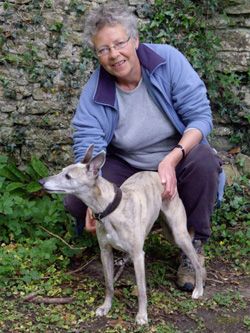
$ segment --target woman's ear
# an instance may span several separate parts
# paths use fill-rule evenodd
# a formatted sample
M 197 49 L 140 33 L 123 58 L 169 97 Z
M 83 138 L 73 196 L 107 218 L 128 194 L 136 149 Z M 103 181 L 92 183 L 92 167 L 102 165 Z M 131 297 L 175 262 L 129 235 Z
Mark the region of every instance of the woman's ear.
M 132 41 L 134 45 L 135 50 L 137 50 L 139 46 L 139 38 L 137 35 L 136 37 L 132 37 Z
M 135 49 L 137 50 L 139 46 L 139 39 L 138 35 L 135 39 Z

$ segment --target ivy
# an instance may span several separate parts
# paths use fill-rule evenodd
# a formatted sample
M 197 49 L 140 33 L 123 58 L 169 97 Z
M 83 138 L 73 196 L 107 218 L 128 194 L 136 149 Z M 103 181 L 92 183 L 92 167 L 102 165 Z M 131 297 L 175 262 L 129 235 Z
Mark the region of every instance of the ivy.
M 81 2 L 83 1 L 77 0 L 70 0 L 69 7 L 69 11 L 73 11 L 75 12 L 77 16 L 79 16 L 83 15 L 86 9 L 86 5 Z
M 250 208 L 249 201 L 250 203 L 249 181 L 246 177 L 242 177 L 231 185 L 226 187 L 222 206 L 214 212 L 212 222 L 212 238 L 208 248 L 207 249 L 211 257 L 212 256 L 222 256 L 226 259 L 232 258 L 236 266 L 243 268 L 247 268 L 247 259 L 249 255 L 250 241 L 249 243 L 250 221 Z
M 5 278 L 10 276 L 13 278 L 18 277 L 23 281 L 27 283 L 40 277 L 43 271 L 52 265 L 56 264 L 62 268 L 67 264 L 70 257 L 80 251 L 74 250 L 67 246 L 59 239 L 61 238 L 67 242 L 72 242 L 75 235 L 73 228 L 73 224 L 70 216 L 66 214 L 61 196 L 48 194 L 43 191 L 38 180 L 48 175 L 48 169 L 38 158 L 32 157 L 30 163 L 21 169 L 8 157 L 4 155 L 0 155 L 0 227 L 1 231 L 0 240 L 1 245 L 0 252 L 0 276 Z M 91 246 L 96 243 L 85 237 L 80 240 L 81 246 Z M 51 237 L 52 233 L 58 237 Z
M 204 1 L 200 2 L 196 1 L 180 0 L 172 1 L 156 0 L 154 5 L 150 6 L 144 6 L 144 17 L 148 19 L 148 23 L 141 26 L 140 30 L 143 41 L 155 43 L 165 43 L 170 44 L 177 48 L 185 55 L 204 81 L 207 87 L 210 100 L 213 111 L 216 112 L 223 118 L 235 125 L 235 132 L 232 138 L 233 141 L 241 144 L 243 152 L 248 153 L 249 149 L 248 145 L 249 135 L 248 126 L 250 121 L 249 116 L 240 95 L 240 88 L 243 82 L 246 78 L 239 74 L 234 72 L 224 73 L 218 70 L 219 66 L 218 52 L 220 49 L 220 39 L 215 35 L 214 28 L 209 25 L 209 20 L 217 9 L 221 11 L 226 2 L 212 1 Z

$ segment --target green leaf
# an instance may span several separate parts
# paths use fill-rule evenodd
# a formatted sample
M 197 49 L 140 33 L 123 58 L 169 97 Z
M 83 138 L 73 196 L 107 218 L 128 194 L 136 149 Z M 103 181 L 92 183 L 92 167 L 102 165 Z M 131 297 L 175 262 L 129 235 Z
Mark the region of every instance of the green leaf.
M 41 186 L 38 182 L 32 182 L 28 184 L 26 188 L 27 190 L 27 192 L 31 193 L 36 192 L 40 190 L 41 190 L 42 187 Z
M 28 180 L 27 175 L 25 175 L 25 173 L 19 170 L 15 164 L 11 162 L 10 161 L 7 165 L 8 170 L 16 177 L 16 179 L 22 182 L 24 182 Z
M 15 164 L 11 162 L 7 162 L 7 164 L 5 165 L 1 165 L 0 163 L 0 176 L 1 176 L 13 181 L 19 181 L 24 182 L 28 180 L 27 175 L 25 175 L 25 173 L 19 170 Z M 4 159 L 3 160 L 4 162 Z
M 5 167 L 1 167 L 0 170 L 0 176 L 3 177 L 4 177 L 9 180 L 15 181 L 17 180 L 15 176 L 11 173 L 7 167 L 8 166 L 3 166 Z
M 46 166 L 39 160 L 35 157 L 32 157 L 31 161 L 31 165 L 32 167 L 35 171 L 40 177 L 44 177 L 48 176 L 48 170 Z
M 5 178 L 0 176 L 0 191 L 2 189 L 3 185 L 5 182 Z
M 6 164 L 8 160 L 8 157 L 4 155 L 0 155 L 0 166 L 2 164 Z
M 17 182 L 14 182 L 10 183 L 10 184 L 6 186 L 6 191 L 10 191 L 9 192 L 13 191 L 17 189 L 23 189 L 25 185 L 23 183 Z

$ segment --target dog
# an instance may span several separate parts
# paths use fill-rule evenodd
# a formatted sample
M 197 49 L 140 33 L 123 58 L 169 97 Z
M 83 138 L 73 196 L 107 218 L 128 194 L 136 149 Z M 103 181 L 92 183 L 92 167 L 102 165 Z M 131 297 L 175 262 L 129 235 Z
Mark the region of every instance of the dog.
M 114 290 L 113 282 L 114 268 L 112 247 L 128 254 L 133 262 L 138 290 L 138 312 L 136 316 L 136 321 L 138 325 L 148 324 L 144 253 L 143 248 L 145 240 L 161 211 L 165 218 L 166 228 L 171 230 L 175 243 L 189 258 L 194 268 L 196 281 L 192 296 L 193 300 L 203 296 L 202 269 L 187 229 L 185 208 L 177 192 L 172 200 L 162 199 L 163 187 L 157 172 L 147 171 L 138 172 L 125 181 L 120 188 L 105 179 L 100 175 L 100 171 L 105 161 L 106 155 L 104 150 L 92 158 L 94 145 L 90 145 L 87 150 L 82 162 L 70 165 L 62 170 L 59 174 L 42 179 L 40 183 L 47 192 L 73 194 L 83 201 L 92 210 L 97 223 L 97 236 L 100 248 L 106 288 L 104 303 L 96 311 L 96 316 L 103 316 L 107 314 L 111 307 Z

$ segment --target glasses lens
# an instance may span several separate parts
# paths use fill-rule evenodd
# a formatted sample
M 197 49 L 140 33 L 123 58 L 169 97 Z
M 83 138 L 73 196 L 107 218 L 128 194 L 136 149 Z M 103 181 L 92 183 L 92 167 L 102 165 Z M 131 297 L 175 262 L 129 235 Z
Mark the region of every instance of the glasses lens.
M 102 57 L 100 56 L 104 56 L 108 54 L 109 54 L 110 51 L 113 47 L 115 50 L 119 50 L 125 47 L 129 41 L 130 39 L 130 35 L 126 41 L 122 41 L 117 43 L 110 47 L 105 47 L 98 50 L 96 50 L 96 52 L 97 56 Z

